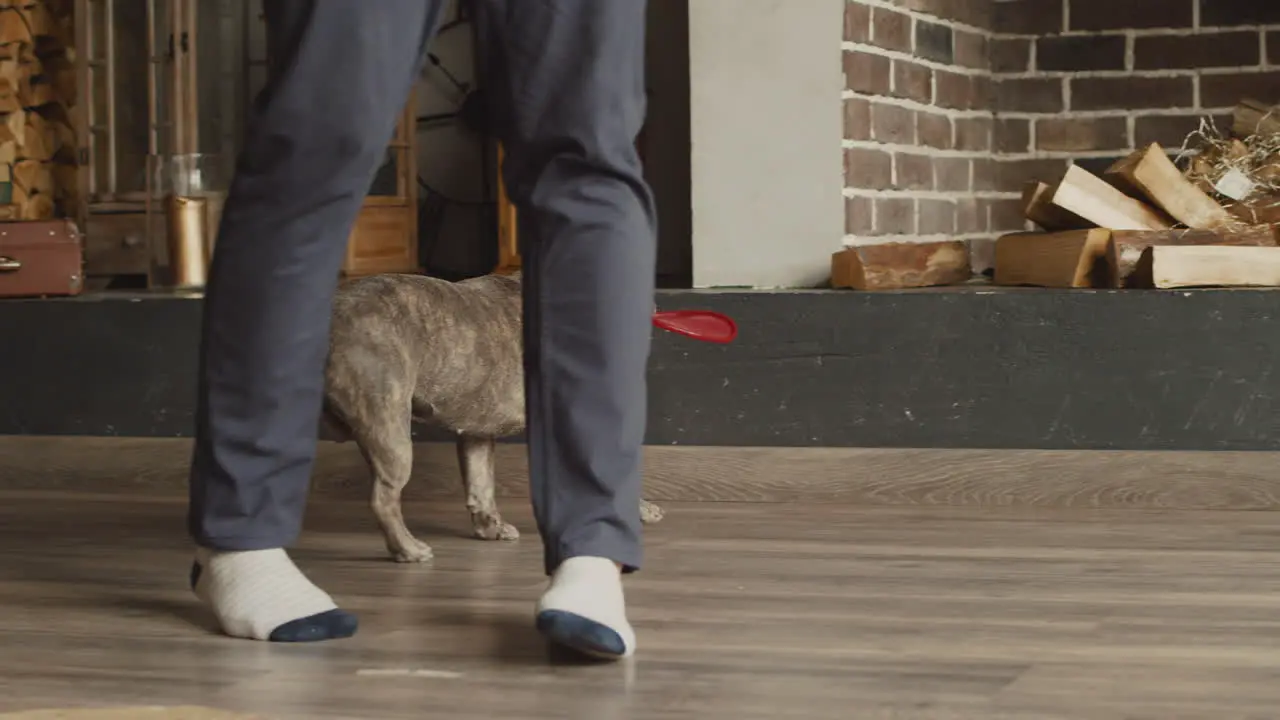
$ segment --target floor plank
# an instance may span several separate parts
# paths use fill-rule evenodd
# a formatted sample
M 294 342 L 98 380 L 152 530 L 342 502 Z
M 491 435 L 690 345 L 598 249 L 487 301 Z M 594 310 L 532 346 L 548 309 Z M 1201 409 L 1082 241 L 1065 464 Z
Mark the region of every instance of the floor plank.
M 79 493 L 29 489 L 0 491 L 0 711 L 76 706 L 196 705 L 283 719 L 478 718 L 877 718 L 1132 719 L 1273 717 L 1280 695 L 1276 646 L 1280 640 L 1280 526 L 1270 513 L 797 504 L 675 503 L 667 521 L 647 531 L 648 568 L 629 581 L 629 600 L 643 646 L 634 661 L 614 666 L 580 666 L 550 655 L 529 626 L 532 604 L 542 584 L 533 534 L 512 545 L 468 540 L 462 507 L 427 499 L 409 503 L 411 523 L 437 550 L 433 564 L 407 567 L 387 561 L 364 502 L 319 498 L 309 507 L 308 532 L 296 556 L 313 577 L 363 618 L 362 633 L 348 642 L 287 648 L 218 637 L 184 585 L 188 561 L 180 498 L 144 492 Z M 525 503 L 511 502 L 507 510 L 521 530 L 533 530 Z
M 793 502 L 868 505 L 1216 510 L 1280 510 L 1280 454 L 1255 452 L 1178 452 L 692 447 L 650 447 L 646 449 L 646 493 L 651 499 L 679 502 Z M 60 489 L 79 492 L 151 492 L 168 494 L 184 492 L 191 445 L 185 439 L 44 437 L 0 437 L 0 489 Z M 368 472 L 353 443 L 322 443 L 314 481 L 315 493 L 331 498 L 362 499 L 369 493 Z M 453 446 L 427 443 L 417 445 L 413 481 L 407 486 L 406 497 L 457 497 L 460 489 Z M 510 498 L 527 497 L 527 468 L 521 444 L 499 444 L 497 466 L 500 495 Z

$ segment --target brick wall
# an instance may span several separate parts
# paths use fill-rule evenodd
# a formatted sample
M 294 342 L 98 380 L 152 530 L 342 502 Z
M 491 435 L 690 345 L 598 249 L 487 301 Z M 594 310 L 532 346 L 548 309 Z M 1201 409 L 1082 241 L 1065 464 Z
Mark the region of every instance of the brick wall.
M 849 0 L 845 35 L 847 242 L 852 244 L 897 239 L 928 240 L 946 228 L 947 206 L 955 207 L 956 223 L 951 235 L 974 240 L 975 266 L 985 266 L 986 237 L 1023 227 L 1017 196 L 1024 182 L 1032 178 L 1054 179 L 1072 162 L 1098 170 L 1132 149 L 1156 141 L 1175 150 L 1205 115 L 1224 120 L 1242 96 L 1280 103 L 1280 0 Z M 898 83 L 917 66 L 933 74 L 931 94 L 908 92 L 924 84 Z M 938 143 L 920 127 L 945 122 L 952 124 L 951 144 Z M 919 154 L 933 165 L 932 185 L 913 182 Z M 914 113 L 914 136 L 891 118 Z M 963 189 L 958 168 L 964 161 L 971 165 L 969 186 Z M 952 38 L 950 58 L 936 50 L 948 32 Z M 962 44 L 984 48 L 978 57 L 958 52 Z M 969 79 L 968 90 L 955 90 L 953 77 Z M 895 30 L 904 23 L 915 28 L 909 35 Z M 902 217 L 914 207 L 915 221 Z
M 997 199 L 990 182 L 994 131 L 989 45 L 992 14 L 989 0 L 849 0 L 846 6 L 844 56 L 846 76 L 845 111 L 845 148 L 846 242 L 850 244 L 908 239 L 917 240 L 988 237 L 991 203 Z

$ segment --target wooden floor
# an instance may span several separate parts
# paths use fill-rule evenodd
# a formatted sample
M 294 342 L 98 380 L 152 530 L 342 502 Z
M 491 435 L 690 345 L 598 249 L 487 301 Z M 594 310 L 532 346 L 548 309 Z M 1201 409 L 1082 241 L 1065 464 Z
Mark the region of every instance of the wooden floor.
M 432 566 L 403 566 L 386 561 L 365 502 L 321 495 L 309 508 L 308 533 L 296 557 L 318 582 L 363 617 L 362 633 L 348 642 L 290 647 L 225 639 L 216 635 L 184 585 L 189 560 L 179 494 L 128 478 L 97 494 L 47 476 L 52 491 L 36 489 L 43 474 L 78 472 L 73 452 L 44 472 L 0 455 L 0 712 L 74 706 L 196 705 L 280 719 L 489 718 L 1007 719 L 1084 718 L 1103 720 L 1280 718 L 1280 514 L 1213 510 L 840 503 L 669 503 L 667 520 L 647 531 L 648 568 L 629 581 L 629 601 L 642 646 L 633 662 L 584 667 L 550 655 L 531 629 L 531 606 L 541 587 L 538 548 L 524 501 L 507 500 L 506 511 L 527 537 L 508 545 L 469 540 L 460 501 L 445 496 L 417 498 L 408 508 L 412 526 L 436 548 Z M 99 473 L 100 463 L 84 463 L 81 473 Z

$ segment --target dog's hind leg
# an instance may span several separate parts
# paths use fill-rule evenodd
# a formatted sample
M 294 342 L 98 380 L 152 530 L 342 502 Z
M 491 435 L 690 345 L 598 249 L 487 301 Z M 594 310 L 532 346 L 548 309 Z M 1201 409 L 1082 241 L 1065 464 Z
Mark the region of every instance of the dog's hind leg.
M 471 516 L 473 531 L 476 537 L 486 540 L 516 540 L 520 535 L 515 527 L 502 521 L 496 502 L 495 442 L 493 438 L 459 434 L 457 442 L 457 453 L 466 499 L 466 504 Z
M 402 404 L 387 402 L 385 411 L 353 433 L 372 471 L 374 478 L 371 502 L 372 508 L 382 530 L 388 551 L 397 562 L 410 563 L 426 562 L 433 556 L 430 546 L 414 537 L 405 524 L 401 499 L 403 489 L 410 480 L 413 452 L 409 410 L 405 401 L 403 411 L 399 410 Z
M 640 505 L 640 515 L 642 523 L 647 524 L 659 523 L 665 517 L 665 512 L 661 507 L 650 501 L 642 499 Z

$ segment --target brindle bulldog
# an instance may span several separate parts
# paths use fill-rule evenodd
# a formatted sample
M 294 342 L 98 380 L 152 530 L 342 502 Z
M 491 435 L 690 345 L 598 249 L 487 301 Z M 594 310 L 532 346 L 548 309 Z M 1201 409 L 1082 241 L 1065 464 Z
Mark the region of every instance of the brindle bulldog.
M 407 530 L 400 497 L 411 476 L 413 448 L 411 422 L 432 422 L 456 433 L 458 458 L 474 535 L 484 540 L 516 540 L 519 532 L 501 518 L 495 499 L 495 439 L 525 430 L 520 275 L 490 275 L 455 283 L 423 276 L 390 274 L 367 277 L 345 283 L 336 294 L 326 377 L 324 438 L 356 441 L 373 474 L 372 506 L 392 556 L 399 562 L 424 562 L 432 557 L 431 548 Z M 642 499 L 640 511 L 643 522 L 657 522 L 663 515 L 661 508 Z

